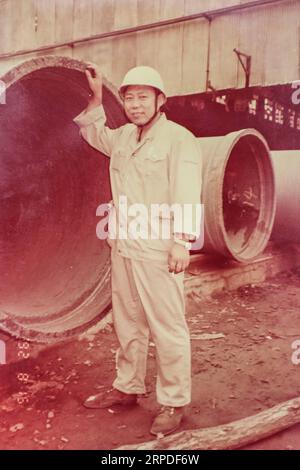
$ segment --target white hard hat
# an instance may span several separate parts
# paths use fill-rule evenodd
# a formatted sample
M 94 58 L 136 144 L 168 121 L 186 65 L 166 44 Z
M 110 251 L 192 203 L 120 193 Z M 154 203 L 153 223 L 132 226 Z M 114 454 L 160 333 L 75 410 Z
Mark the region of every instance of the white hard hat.
M 138 66 L 131 69 L 127 72 L 119 89 L 119 93 L 122 97 L 124 90 L 127 86 L 134 85 L 139 85 L 150 86 L 155 88 L 165 95 L 164 84 L 160 75 L 156 70 L 151 67 L 147 66 Z

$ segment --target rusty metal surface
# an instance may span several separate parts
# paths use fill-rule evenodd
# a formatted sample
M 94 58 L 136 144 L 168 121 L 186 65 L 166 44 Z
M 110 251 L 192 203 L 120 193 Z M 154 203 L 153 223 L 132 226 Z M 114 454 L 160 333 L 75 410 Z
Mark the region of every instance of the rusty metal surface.
M 99 221 L 95 211 L 99 204 L 110 200 L 108 158 L 102 157 L 79 137 L 78 127 L 71 121 L 86 105 L 89 93 L 83 71 L 85 66 L 83 62 L 57 57 L 45 57 L 32 60 L 12 70 L 2 78 L 8 86 L 6 105 L 0 106 L 0 139 L 1 143 L 0 166 L 0 327 L 10 333 L 39 341 L 53 341 L 80 330 L 91 324 L 101 316 L 110 303 L 109 250 L 105 242 L 96 238 L 96 226 Z M 114 127 L 121 125 L 124 121 L 120 106 L 111 86 L 105 82 L 104 100 L 109 126 Z

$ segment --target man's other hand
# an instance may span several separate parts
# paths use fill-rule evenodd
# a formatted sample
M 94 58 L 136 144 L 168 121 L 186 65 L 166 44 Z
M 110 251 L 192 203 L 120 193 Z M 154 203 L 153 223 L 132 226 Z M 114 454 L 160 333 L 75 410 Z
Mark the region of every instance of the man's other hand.
M 169 273 L 170 272 L 179 273 L 183 271 L 188 267 L 190 260 L 190 255 L 188 249 L 181 245 L 176 243 L 174 243 L 169 253 L 168 260 Z

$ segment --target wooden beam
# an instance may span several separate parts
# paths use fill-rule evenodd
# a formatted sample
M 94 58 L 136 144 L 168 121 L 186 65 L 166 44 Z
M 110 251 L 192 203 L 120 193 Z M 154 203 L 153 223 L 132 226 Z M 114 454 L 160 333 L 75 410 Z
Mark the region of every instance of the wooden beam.
M 249 417 L 223 425 L 208 428 L 189 430 L 183 431 L 164 438 L 146 442 L 121 446 L 117 450 L 179 450 L 230 450 L 239 448 L 268 437 L 300 422 L 300 397 L 282 403 L 264 411 Z

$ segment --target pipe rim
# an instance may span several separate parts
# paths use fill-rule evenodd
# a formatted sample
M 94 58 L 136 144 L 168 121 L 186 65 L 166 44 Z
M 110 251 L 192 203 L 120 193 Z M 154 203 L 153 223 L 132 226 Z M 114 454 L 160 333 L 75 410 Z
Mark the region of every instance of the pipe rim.
M 249 262 L 256 258 L 265 248 L 270 237 L 275 217 L 276 202 L 275 197 L 275 181 L 273 165 L 270 155 L 270 150 L 266 140 L 262 134 L 255 129 L 247 128 L 227 134 L 225 137 L 218 142 L 211 157 L 212 162 L 215 160 L 218 164 L 215 168 L 214 178 L 207 177 L 205 183 L 204 194 L 209 194 L 213 192 L 218 196 L 209 201 L 205 206 L 205 210 L 209 215 L 209 219 L 213 221 L 212 225 L 206 229 L 209 240 L 215 251 L 219 252 L 220 254 L 229 256 L 239 262 Z M 264 147 L 265 154 L 262 159 L 257 158 L 254 153 L 252 154 L 255 158 L 258 168 L 261 194 L 261 208 L 257 223 L 266 227 L 263 237 L 257 228 L 250 236 L 245 247 L 239 250 L 234 250 L 231 246 L 230 238 L 225 227 L 223 213 L 223 181 L 227 165 L 234 147 L 243 139 L 248 137 L 252 137 L 257 138 L 259 143 Z M 267 156 L 271 179 L 264 185 L 266 181 L 266 173 L 264 170 L 264 166 Z M 226 155 L 221 164 L 215 157 L 221 153 Z M 211 172 L 211 164 L 208 171 Z
M 12 68 L 1 77 L 0 78 L 5 84 L 7 88 L 8 88 L 25 76 L 35 71 L 50 67 L 56 67 L 58 68 L 76 70 L 84 73 L 88 63 L 82 60 L 72 58 L 65 56 L 48 55 L 41 57 L 33 58 L 25 61 Z M 119 96 L 117 88 L 103 76 L 103 84 L 114 96 L 120 105 L 123 105 Z

